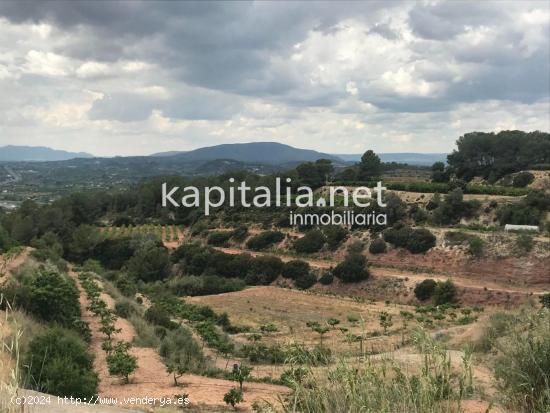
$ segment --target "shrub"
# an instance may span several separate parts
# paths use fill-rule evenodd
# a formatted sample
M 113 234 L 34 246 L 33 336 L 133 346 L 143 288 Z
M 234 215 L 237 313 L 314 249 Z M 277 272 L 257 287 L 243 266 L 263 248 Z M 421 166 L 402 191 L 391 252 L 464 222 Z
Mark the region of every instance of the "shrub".
M 185 373 L 192 372 L 200 372 L 206 362 L 200 346 L 187 328 L 181 326 L 174 330 L 166 332 L 159 349 L 159 353 L 167 366 L 167 371 L 173 375 L 176 386 L 178 377 Z
M 244 280 L 235 278 L 227 278 L 210 275 L 204 275 L 202 276 L 187 276 L 171 279 L 168 283 L 169 288 L 178 296 L 196 296 L 216 294 L 239 291 L 245 288 L 246 284 Z
M 541 219 L 542 211 L 532 206 L 527 205 L 522 202 L 515 204 L 508 204 L 500 206 L 497 210 L 497 218 L 501 225 L 509 224 L 526 225 L 539 225 Z
M 533 182 L 535 178 L 535 176 L 531 173 L 527 171 L 523 171 L 518 173 L 514 176 L 512 181 L 512 185 L 517 188 L 521 188 L 525 187 Z
M 37 390 L 59 396 L 89 398 L 97 393 L 98 378 L 93 369 L 93 356 L 88 353 L 85 343 L 73 333 L 57 327 L 48 330 L 44 333 L 33 338 L 29 344 L 28 350 L 24 357 L 23 365 L 28 367 L 27 373 L 30 381 Z
M 478 257 L 482 256 L 484 248 L 484 243 L 482 239 L 476 236 L 471 236 L 468 241 L 468 252 L 473 256 Z
M 323 285 L 328 285 L 332 284 L 334 280 L 334 275 L 333 277 L 332 271 L 324 271 L 322 275 L 319 280 L 319 282 Z
M 248 229 L 246 226 L 240 226 L 231 232 L 231 238 L 238 242 L 241 242 L 245 240 L 249 234 Z
M 347 229 L 343 227 L 335 225 L 331 225 L 323 227 L 323 234 L 325 235 L 326 241 L 330 250 L 336 250 L 347 238 L 349 233 Z
M 115 313 L 119 316 L 123 318 L 127 318 L 131 315 L 132 309 L 131 305 L 129 301 L 120 301 L 115 303 Z
M 128 272 L 132 277 L 148 282 L 160 280 L 164 279 L 168 275 L 168 271 L 170 262 L 169 255 L 167 251 L 164 247 L 150 246 L 137 251 L 127 264 Z
M 315 275 L 311 273 L 302 276 L 295 279 L 295 285 L 300 289 L 307 289 L 314 285 L 317 281 L 317 279 Z
M 376 254 L 385 253 L 387 250 L 386 242 L 381 238 L 377 238 L 371 242 L 369 246 L 369 252 L 372 254 Z
M 357 282 L 368 279 L 371 276 L 367 268 L 367 262 L 366 257 L 360 254 L 352 253 L 347 255 L 345 259 L 335 267 L 332 274 L 344 282 Z
M 310 267 L 308 263 L 304 261 L 300 260 L 292 260 L 285 263 L 282 268 L 282 276 L 286 278 L 295 279 L 305 276 L 310 273 Z
M 246 247 L 253 250 L 262 250 L 267 248 L 276 243 L 281 242 L 284 238 L 284 234 L 278 231 L 266 231 L 250 238 L 249 239 L 246 244 Z
M 232 235 L 232 233 L 227 231 L 216 231 L 210 233 L 207 239 L 207 243 L 210 245 L 219 246 L 223 246 L 227 244 Z
M 406 247 L 410 252 L 414 254 L 426 252 L 430 249 L 435 246 L 436 242 L 436 238 L 429 230 L 422 228 L 412 230 L 407 241 Z
M 165 327 L 159 326 L 154 327 L 154 326 L 143 318 L 135 314 L 131 314 L 128 319 L 134 328 L 136 334 L 132 340 L 132 344 L 137 347 L 146 347 L 157 348 L 160 342 L 159 337 L 157 333 L 157 329 L 161 330 L 165 332 L 167 331 Z
M 173 329 L 176 325 L 171 321 L 169 313 L 164 309 L 157 305 L 153 305 L 148 308 L 145 312 L 144 316 L 147 321 L 154 325 L 158 325 L 164 327 L 168 329 Z
M 27 288 L 26 284 L 22 288 L 28 290 L 27 301 L 23 304 L 26 310 L 36 317 L 47 322 L 56 322 L 65 327 L 70 328 L 73 324 L 74 320 L 80 318 L 79 294 L 74 283 L 64 276 L 55 271 L 41 268 L 32 276 Z
M 224 395 L 223 400 L 226 404 L 231 405 L 235 409 L 237 404 L 243 402 L 243 394 L 242 390 L 233 387 Z
M 525 254 L 531 251 L 532 250 L 534 245 L 533 238 L 531 235 L 524 233 L 520 234 L 519 234 L 516 240 L 515 245 L 519 253 Z
M 423 301 L 430 299 L 433 295 L 435 291 L 437 284 L 433 279 L 426 279 L 416 285 L 414 291 L 415 296 L 418 300 Z
M 540 297 L 540 302 L 543 307 L 546 308 L 550 309 L 550 293 L 546 293 Z
M 318 252 L 322 248 L 326 241 L 325 235 L 319 230 L 314 229 L 307 232 L 303 237 L 298 239 L 294 242 L 293 246 L 296 252 L 301 253 L 311 253 Z
M 137 369 L 137 358 L 129 353 L 130 343 L 118 342 L 107 356 L 106 361 L 107 361 L 108 369 L 110 375 L 119 376 L 124 379 L 125 383 L 129 383 L 129 375 Z
M 248 274 L 245 280 L 247 284 L 258 285 L 267 285 L 274 281 L 280 274 L 283 267 L 283 263 L 280 258 L 273 256 L 259 256 L 254 259 L 252 267 L 252 272 Z
M 444 282 L 438 282 L 433 295 L 435 304 L 440 305 L 454 302 L 456 297 L 456 288 L 453 282 L 448 280 Z

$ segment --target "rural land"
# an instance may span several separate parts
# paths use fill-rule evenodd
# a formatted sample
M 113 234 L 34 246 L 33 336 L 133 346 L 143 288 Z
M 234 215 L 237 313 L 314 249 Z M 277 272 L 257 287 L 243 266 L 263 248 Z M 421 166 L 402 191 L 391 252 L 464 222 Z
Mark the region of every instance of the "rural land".
M 426 157 L 389 160 L 367 148 L 353 159 L 273 143 L 232 145 L 141 157 L 94 158 L 85 153 L 37 160 L 27 155 L 0 161 L 0 343 L 0 411 L 5 412 L 278 412 L 549 412 L 550 400 L 550 134 L 512 130 L 492 133 L 471 132 L 457 138 L 455 151 L 426 162 Z M 290 225 L 289 214 L 296 207 L 246 207 L 246 198 L 232 206 L 221 204 L 205 215 L 202 206 L 162 206 L 162 184 L 197 188 L 201 195 L 210 187 L 219 186 L 227 191 L 244 181 L 253 188 L 267 187 L 275 197 L 275 178 L 291 178 L 291 187 L 310 186 L 316 201 L 334 187 L 339 187 L 336 206 L 310 206 L 306 211 L 315 217 L 331 211 L 379 212 L 387 215 L 387 225 Z M 347 202 L 351 190 L 362 186 L 373 187 L 378 180 L 385 185 L 384 206 L 359 207 Z M 59 402 L 58 397 L 82 401 L 79 405 Z

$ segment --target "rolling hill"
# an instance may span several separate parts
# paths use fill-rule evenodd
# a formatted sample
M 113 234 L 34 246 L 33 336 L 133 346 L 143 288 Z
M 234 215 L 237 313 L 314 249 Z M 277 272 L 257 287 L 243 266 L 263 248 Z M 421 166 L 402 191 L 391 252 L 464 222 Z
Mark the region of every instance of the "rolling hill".
M 274 142 L 253 142 L 249 143 L 225 144 L 201 148 L 190 151 L 177 153 L 171 152 L 158 153 L 151 156 L 160 157 L 170 157 L 182 160 L 201 160 L 206 161 L 220 159 L 231 159 L 237 161 L 250 163 L 279 164 L 301 161 L 314 161 L 322 158 L 337 161 L 342 161 L 337 156 L 310 150 L 295 148 L 291 146 Z

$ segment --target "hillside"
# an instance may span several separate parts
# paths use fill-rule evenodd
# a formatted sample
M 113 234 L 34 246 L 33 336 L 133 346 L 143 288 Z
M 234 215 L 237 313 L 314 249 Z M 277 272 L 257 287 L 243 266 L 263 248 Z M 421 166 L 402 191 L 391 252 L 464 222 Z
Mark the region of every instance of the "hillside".
M 225 144 L 201 148 L 186 152 L 178 153 L 174 155 L 173 152 L 152 154 L 152 156 L 168 156 L 183 160 L 204 160 L 227 159 L 244 162 L 253 162 L 271 164 L 280 164 L 289 162 L 304 161 L 314 161 L 322 158 L 337 161 L 339 160 L 337 156 L 310 150 L 297 148 L 287 145 L 274 142 L 253 142 L 249 143 Z
M 83 152 L 71 152 L 54 149 L 47 147 L 19 146 L 9 145 L 7 146 L 0 147 L 0 161 L 14 162 L 21 161 L 59 161 L 77 158 L 92 158 L 93 155 Z

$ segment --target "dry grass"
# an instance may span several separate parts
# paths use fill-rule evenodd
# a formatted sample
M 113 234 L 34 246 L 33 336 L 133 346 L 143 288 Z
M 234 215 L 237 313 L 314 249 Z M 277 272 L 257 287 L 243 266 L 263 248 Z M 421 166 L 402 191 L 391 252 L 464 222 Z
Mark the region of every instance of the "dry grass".
M 384 311 L 392 315 L 394 324 L 388 331 L 388 336 L 374 337 L 367 340 L 366 350 L 379 351 L 400 343 L 402 326 L 400 314 L 400 310 L 413 311 L 413 307 L 393 304 L 359 302 L 352 299 L 314 294 L 271 286 L 259 286 L 237 292 L 206 296 L 185 298 L 190 302 L 210 305 L 217 313 L 227 312 L 233 323 L 258 328 L 263 324 L 274 323 L 279 331 L 264 334 L 263 343 L 301 342 L 309 346 L 313 346 L 319 343 L 319 335 L 305 324 L 309 321 L 315 321 L 325 326 L 328 319 L 334 318 L 341 321 L 324 336 L 323 343 L 331 348 L 333 352 L 339 354 L 356 353 L 360 343 L 346 344 L 345 335 L 350 332 L 357 335 L 383 331 L 379 323 L 379 313 Z M 351 323 L 346 319 L 352 315 L 364 321 Z M 235 335 L 236 340 L 247 342 L 245 335 Z M 339 328 L 347 328 L 348 332 L 342 332 Z
M 19 360 L 20 350 L 19 343 L 22 333 L 13 319 L 11 307 L 6 303 L 6 310 L 1 312 L 0 316 L 2 317 L 0 328 L 0 344 L 2 348 L 0 352 L 0 411 L 8 413 L 15 412 L 17 406 L 13 405 L 10 401 L 13 396 L 17 395 L 21 376 L 19 368 Z M 0 295 L 0 304 L 3 304 L 4 297 Z

